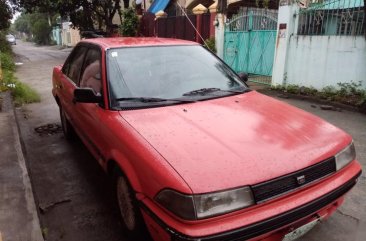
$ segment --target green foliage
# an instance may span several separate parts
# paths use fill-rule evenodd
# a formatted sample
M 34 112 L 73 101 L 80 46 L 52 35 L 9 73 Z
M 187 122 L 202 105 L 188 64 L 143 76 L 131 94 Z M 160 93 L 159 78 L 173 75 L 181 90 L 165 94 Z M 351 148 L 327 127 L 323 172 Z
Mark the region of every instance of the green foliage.
M 7 40 L 6 41 L 5 33 L 4 33 L 0 31 L 0 52 L 5 53 L 11 53 L 11 47 Z
M 33 89 L 28 85 L 17 80 L 12 71 L 7 70 L 3 70 L 3 79 L 2 83 L 0 80 L 0 91 L 3 91 L 10 90 L 14 99 L 14 102 L 17 106 L 28 103 L 40 102 L 40 95 Z
M 295 94 L 299 94 L 300 92 L 300 87 L 297 85 L 288 85 L 287 84 L 286 89 L 285 91 L 289 93 Z
M 333 86 L 327 86 L 325 87 L 320 91 L 319 96 L 320 97 L 324 99 L 326 99 L 333 100 L 335 95 L 337 95 L 337 89 Z
M 256 0 L 255 2 L 257 7 L 259 7 L 268 8 L 270 3 L 270 0 Z
M 217 53 L 215 42 L 215 38 L 213 37 L 210 38 L 205 40 L 205 44 L 209 50 L 210 50 L 215 53 Z
M 318 90 L 311 86 L 312 87 L 300 87 L 300 93 L 306 95 L 313 96 L 318 94 Z
M 271 90 L 280 91 L 282 92 L 283 91 L 286 89 L 284 85 L 280 85 L 279 84 L 271 86 Z
M 133 37 L 136 36 L 139 22 L 137 15 L 134 9 L 132 8 L 127 8 L 129 9 L 125 9 L 122 13 L 123 21 L 121 27 L 121 31 L 123 36 L 129 37 Z
M 31 23 L 30 14 L 23 14 L 19 17 L 18 17 L 14 23 L 15 29 L 16 30 L 23 33 L 30 34 L 31 32 Z
M 31 30 L 34 35 L 34 39 L 35 43 L 40 44 L 49 44 L 50 42 L 50 34 L 52 30 L 52 27 L 51 27 L 46 19 L 40 19 L 33 23 Z
M 299 95 L 312 96 L 330 101 L 334 101 L 342 103 L 359 107 L 364 106 L 363 108 L 366 108 L 366 89 L 363 89 L 361 82 L 355 82 L 351 81 L 350 83 L 337 83 L 338 87 L 332 86 L 327 86 L 322 89 L 318 91 L 318 90 L 312 87 L 307 87 L 295 85 L 280 85 L 272 86 L 271 89 L 274 90 L 294 94 Z
M 362 85 L 361 81 L 360 81 L 357 83 L 356 83 L 352 81 L 349 83 L 337 83 L 340 88 L 339 93 L 342 96 L 354 95 L 358 95 L 360 96 L 365 95 L 366 91 L 361 89 Z
M 6 29 L 10 27 L 10 21 L 12 18 L 12 10 L 10 6 L 7 2 L 8 1 L 0 1 L 0 30 Z
M 129 1 L 127 0 L 124 1 L 120 0 L 105 0 L 101 1 L 95 0 L 52 0 L 54 1 L 46 0 L 9 0 L 18 2 L 19 6 L 29 13 L 35 12 L 46 13 L 52 16 L 58 12 L 61 16 L 68 16 L 74 27 L 78 28 L 82 31 L 90 30 L 94 30 L 94 24 L 98 25 L 97 29 L 101 29 L 105 27 L 110 34 L 113 29 L 113 18 L 115 15 L 121 8 L 122 1 L 124 3 L 124 7 L 128 9 Z
M 36 12 L 37 13 L 27 14 L 23 14 L 16 20 L 14 24 L 17 31 L 25 33 L 29 35 L 33 35 L 33 39 L 30 40 L 32 40 L 38 44 L 49 44 L 50 42 L 50 34 L 52 30 L 52 26 L 49 26 L 48 18 L 47 14 Z
M 21 105 L 25 103 L 31 103 L 40 101 L 40 97 L 38 93 L 33 89 L 29 86 L 17 80 L 14 74 L 15 66 L 12 60 L 11 53 L 1 53 L 2 69 L 2 79 L 0 79 L 0 92 L 10 90 L 14 98 L 14 103 L 17 105 Z
M 8 53 L 2 53 L 4 52 L 0 53 L 0 60 L 2 69 L 12 71 L 16 70 L 15 69 L 15 65 L 13 61 L 12 56 Z
M 26 104 L 31 103 L 40 102 L 41 99 L 39 94 L 33 89 L 28 85 L 24 83 L 20 82 L 16 80 L 17 81 L 14 81 L 15 88 L 12 91 L 12 96 L 13 94 L 15 104 L 18 105 Z

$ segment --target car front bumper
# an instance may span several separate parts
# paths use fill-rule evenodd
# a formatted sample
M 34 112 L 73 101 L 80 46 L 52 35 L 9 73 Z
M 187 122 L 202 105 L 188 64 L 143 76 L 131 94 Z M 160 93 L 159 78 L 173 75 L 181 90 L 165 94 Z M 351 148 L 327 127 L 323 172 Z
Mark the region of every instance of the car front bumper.
M 143 215 L 151 234 L 155 240 L 164 241 L 223 241 L 260 240 L 281 240 L 285 234 L 298 227 L 319 218 L 325 218 L 335 211 L 338 206 L 343 202 L 343 196 L 357 183 L 357 179 L 361 174 L 360 165 L 356 161 L 339 173 L 325 181 L 336 183 L 342 182 L 342 184 L 318 197 L 310 201 L 263 220 L 240 227 L 217 233 L 205 235 L 198 235 L 186 234 L 192 230 L 196 233 L 206 230 L 213 230 L 222 228 L 231 217 L 225 217 L 220 220 L 213 221 L 207 226 L 202 221 L 197 223 L 192 222 L 184 224 L 182 229 L 178 230 L 179 227 L 173 223 L 169 226 L 168 222 L 157 216 L 153 210 L 142 202 Z M 319 188 L 326 189 L 333 185 L 328 184 L 328 186 L 322 186 L 322 182 L 308 189 Z M 311 190 L 307 190 L 307 195 L 311 195 Z M 282 201 L 287 201 L 284 197 Z M 255 216 L 255 212 L 251 214 Z M 300 191 L 298 198 L 300 198 Z M 259 212 L 260 206 L 257 212 Z

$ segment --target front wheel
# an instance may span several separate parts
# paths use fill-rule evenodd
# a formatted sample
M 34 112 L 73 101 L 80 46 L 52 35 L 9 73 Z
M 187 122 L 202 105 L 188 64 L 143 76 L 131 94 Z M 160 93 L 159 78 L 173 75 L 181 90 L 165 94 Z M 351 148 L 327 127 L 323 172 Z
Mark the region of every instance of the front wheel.
M 145 224 L 143 220 L 141 212 L 138 206 L 138 202 L 135 196 L 135 192 L 132 189 L 126 178 L 122 175 L 118 175 L 116 179 L 116 183 L 117 199 L 121 216 L 123 228 L 126 233 L 128 237 L 132 238 L 134 240 L 147 240 L 148 234 Z

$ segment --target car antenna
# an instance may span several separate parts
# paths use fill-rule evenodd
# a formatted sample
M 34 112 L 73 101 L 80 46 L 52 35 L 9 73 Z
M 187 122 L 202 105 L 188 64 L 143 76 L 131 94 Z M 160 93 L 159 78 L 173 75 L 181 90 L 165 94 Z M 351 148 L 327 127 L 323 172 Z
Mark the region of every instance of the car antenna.
M 177 4 L 181 10 L 184 14 L 186 18 L 187 18 L 189 22 L 192 26 L 200 38 L 203 42 L 206 47 L 211 51 L 213 51 L 206 43 L 206 42 L 201 35 L 197 29 L 189 18 L 186 12 L 182 7 L 179 2 L 180 1 L 176 1 Z

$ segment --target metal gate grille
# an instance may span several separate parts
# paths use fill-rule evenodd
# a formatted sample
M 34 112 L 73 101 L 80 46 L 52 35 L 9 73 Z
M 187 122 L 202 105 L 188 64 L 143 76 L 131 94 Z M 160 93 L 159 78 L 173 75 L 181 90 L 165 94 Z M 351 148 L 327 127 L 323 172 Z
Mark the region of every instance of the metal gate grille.
M 248 9 L 233 17 L 226 26 L 225 32 L 224 51 L 224 61 L 233 68 L 236 72 L 247 72 L 250 76 L 250 81 L 259 82 L 266 84 L 270 84 L 273 67 L 273 63 L 277 30 L 277 10 L 252 9 Z

